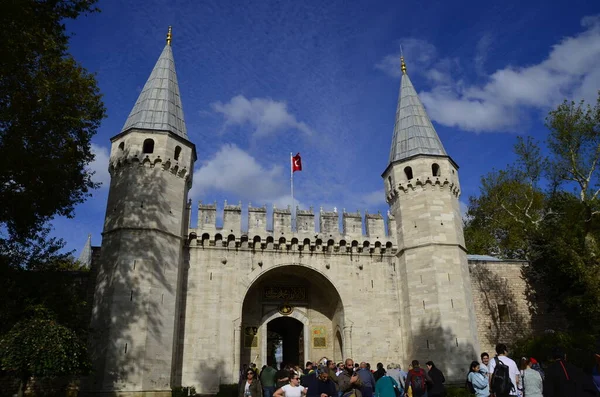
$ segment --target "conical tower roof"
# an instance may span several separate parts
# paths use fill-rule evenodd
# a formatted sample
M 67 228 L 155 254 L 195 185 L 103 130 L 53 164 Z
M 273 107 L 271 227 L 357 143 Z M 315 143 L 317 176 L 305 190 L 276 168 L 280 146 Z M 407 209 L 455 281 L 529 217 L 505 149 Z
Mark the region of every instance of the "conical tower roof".
M 421 154 L 447 156 L 446 152 L 441 142 L 409 77 L 406 73 L 406 67 L 402 58 L 402 77 L 399 98 L 397 107 L 393 138 L 391 148 L 389 162 L 400 161 Z
M 78 262 L 82 265 L 89 268 L 91 266 L 92 258 L 92 257 L 91 234 L 88 234 L 88 237 L 86 242 L 81 252 L 79 257 Z
M 126 121 L 121 132 L 134 128 L 165 131 L 169 131 L 183 138 L 188 139 L 175 67 L 171 44 L 171 29 L 167 37 L 167 43 Z

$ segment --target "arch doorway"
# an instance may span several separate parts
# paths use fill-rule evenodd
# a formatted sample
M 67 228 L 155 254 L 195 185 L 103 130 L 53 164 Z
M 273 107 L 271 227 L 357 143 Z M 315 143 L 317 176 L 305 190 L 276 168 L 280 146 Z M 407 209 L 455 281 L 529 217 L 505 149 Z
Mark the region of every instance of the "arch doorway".
M 342 301 L 336 288 L 323 274 L 306 266 L 293 264 L 276 267 L 267 271 L 254 281 L 247 291 L 242 305 L 240 351 L 236 361 L 239 368 L 244 364 L 255 363 L 259 368 L 267 364 L 283 363 L 303 366 L 306 361 L 318 360 L 322 357 L 335 358 L 342 352 L 343 341 L 337 330 L 344 329 L 344 313 Z
M 304 356 L 304 324 L 298 320 L 292 317 L 279 317 L 272 320 L 267 323 L 267 362 L 277 363 L 279 367 L 280 363 L 302 363 L 305 361 Z

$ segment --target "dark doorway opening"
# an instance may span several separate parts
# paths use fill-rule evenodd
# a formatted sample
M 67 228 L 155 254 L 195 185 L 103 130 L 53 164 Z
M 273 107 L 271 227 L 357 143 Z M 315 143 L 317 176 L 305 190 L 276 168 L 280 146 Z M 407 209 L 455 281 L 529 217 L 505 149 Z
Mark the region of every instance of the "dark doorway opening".
M 273 362 L 304 366 L 304 325 L 299 321 L 290 317 L 280 317 L 270 321 L 267 325 L 267 353 L 269 360 L 273 360 Z

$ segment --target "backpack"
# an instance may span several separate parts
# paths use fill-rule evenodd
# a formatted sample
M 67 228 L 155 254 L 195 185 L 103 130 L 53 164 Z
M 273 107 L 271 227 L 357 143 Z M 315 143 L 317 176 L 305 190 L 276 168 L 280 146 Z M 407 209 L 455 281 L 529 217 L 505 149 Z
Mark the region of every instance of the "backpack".
M 469 374 L 468 372 L 467 377 L 465 384 L 465 389 L 471 394 L 475 394 L 476 392 L 474 387 L 471 381 L 469 381 L 469 376 L 470 372 Z
M 417 370 L 412 370 L 412 376 L 410 385 L 412 388 L 413 396 L 420 396 L 424 395 L 426 391 L 425 378 L 425 373 L 423 369 L 419 368 L 418 372 Z
M 512 380 L 511 382 L 509 371 L 509 367 L 496 357 L 494 358 L 496 365 L 492 375 L 490 391 L 493 393 L 500 395 L 508 395 L 513 389 Z

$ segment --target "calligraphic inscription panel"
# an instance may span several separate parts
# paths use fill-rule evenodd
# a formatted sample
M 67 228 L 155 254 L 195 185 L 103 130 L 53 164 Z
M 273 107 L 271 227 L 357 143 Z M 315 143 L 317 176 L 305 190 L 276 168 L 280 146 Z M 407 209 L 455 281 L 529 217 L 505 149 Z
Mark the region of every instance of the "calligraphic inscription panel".
M 322 326 L 312 327 L 312 330 L 313 348 L 327 348 L 327 332 L 325 327 Z
M 263 299 L 271 301 L 283 301 L 287 302 L 292 301 L 306 301 L 307 298 L 306 289 L 305 287 L 297 286 L 268 286 L 264 288 Z

